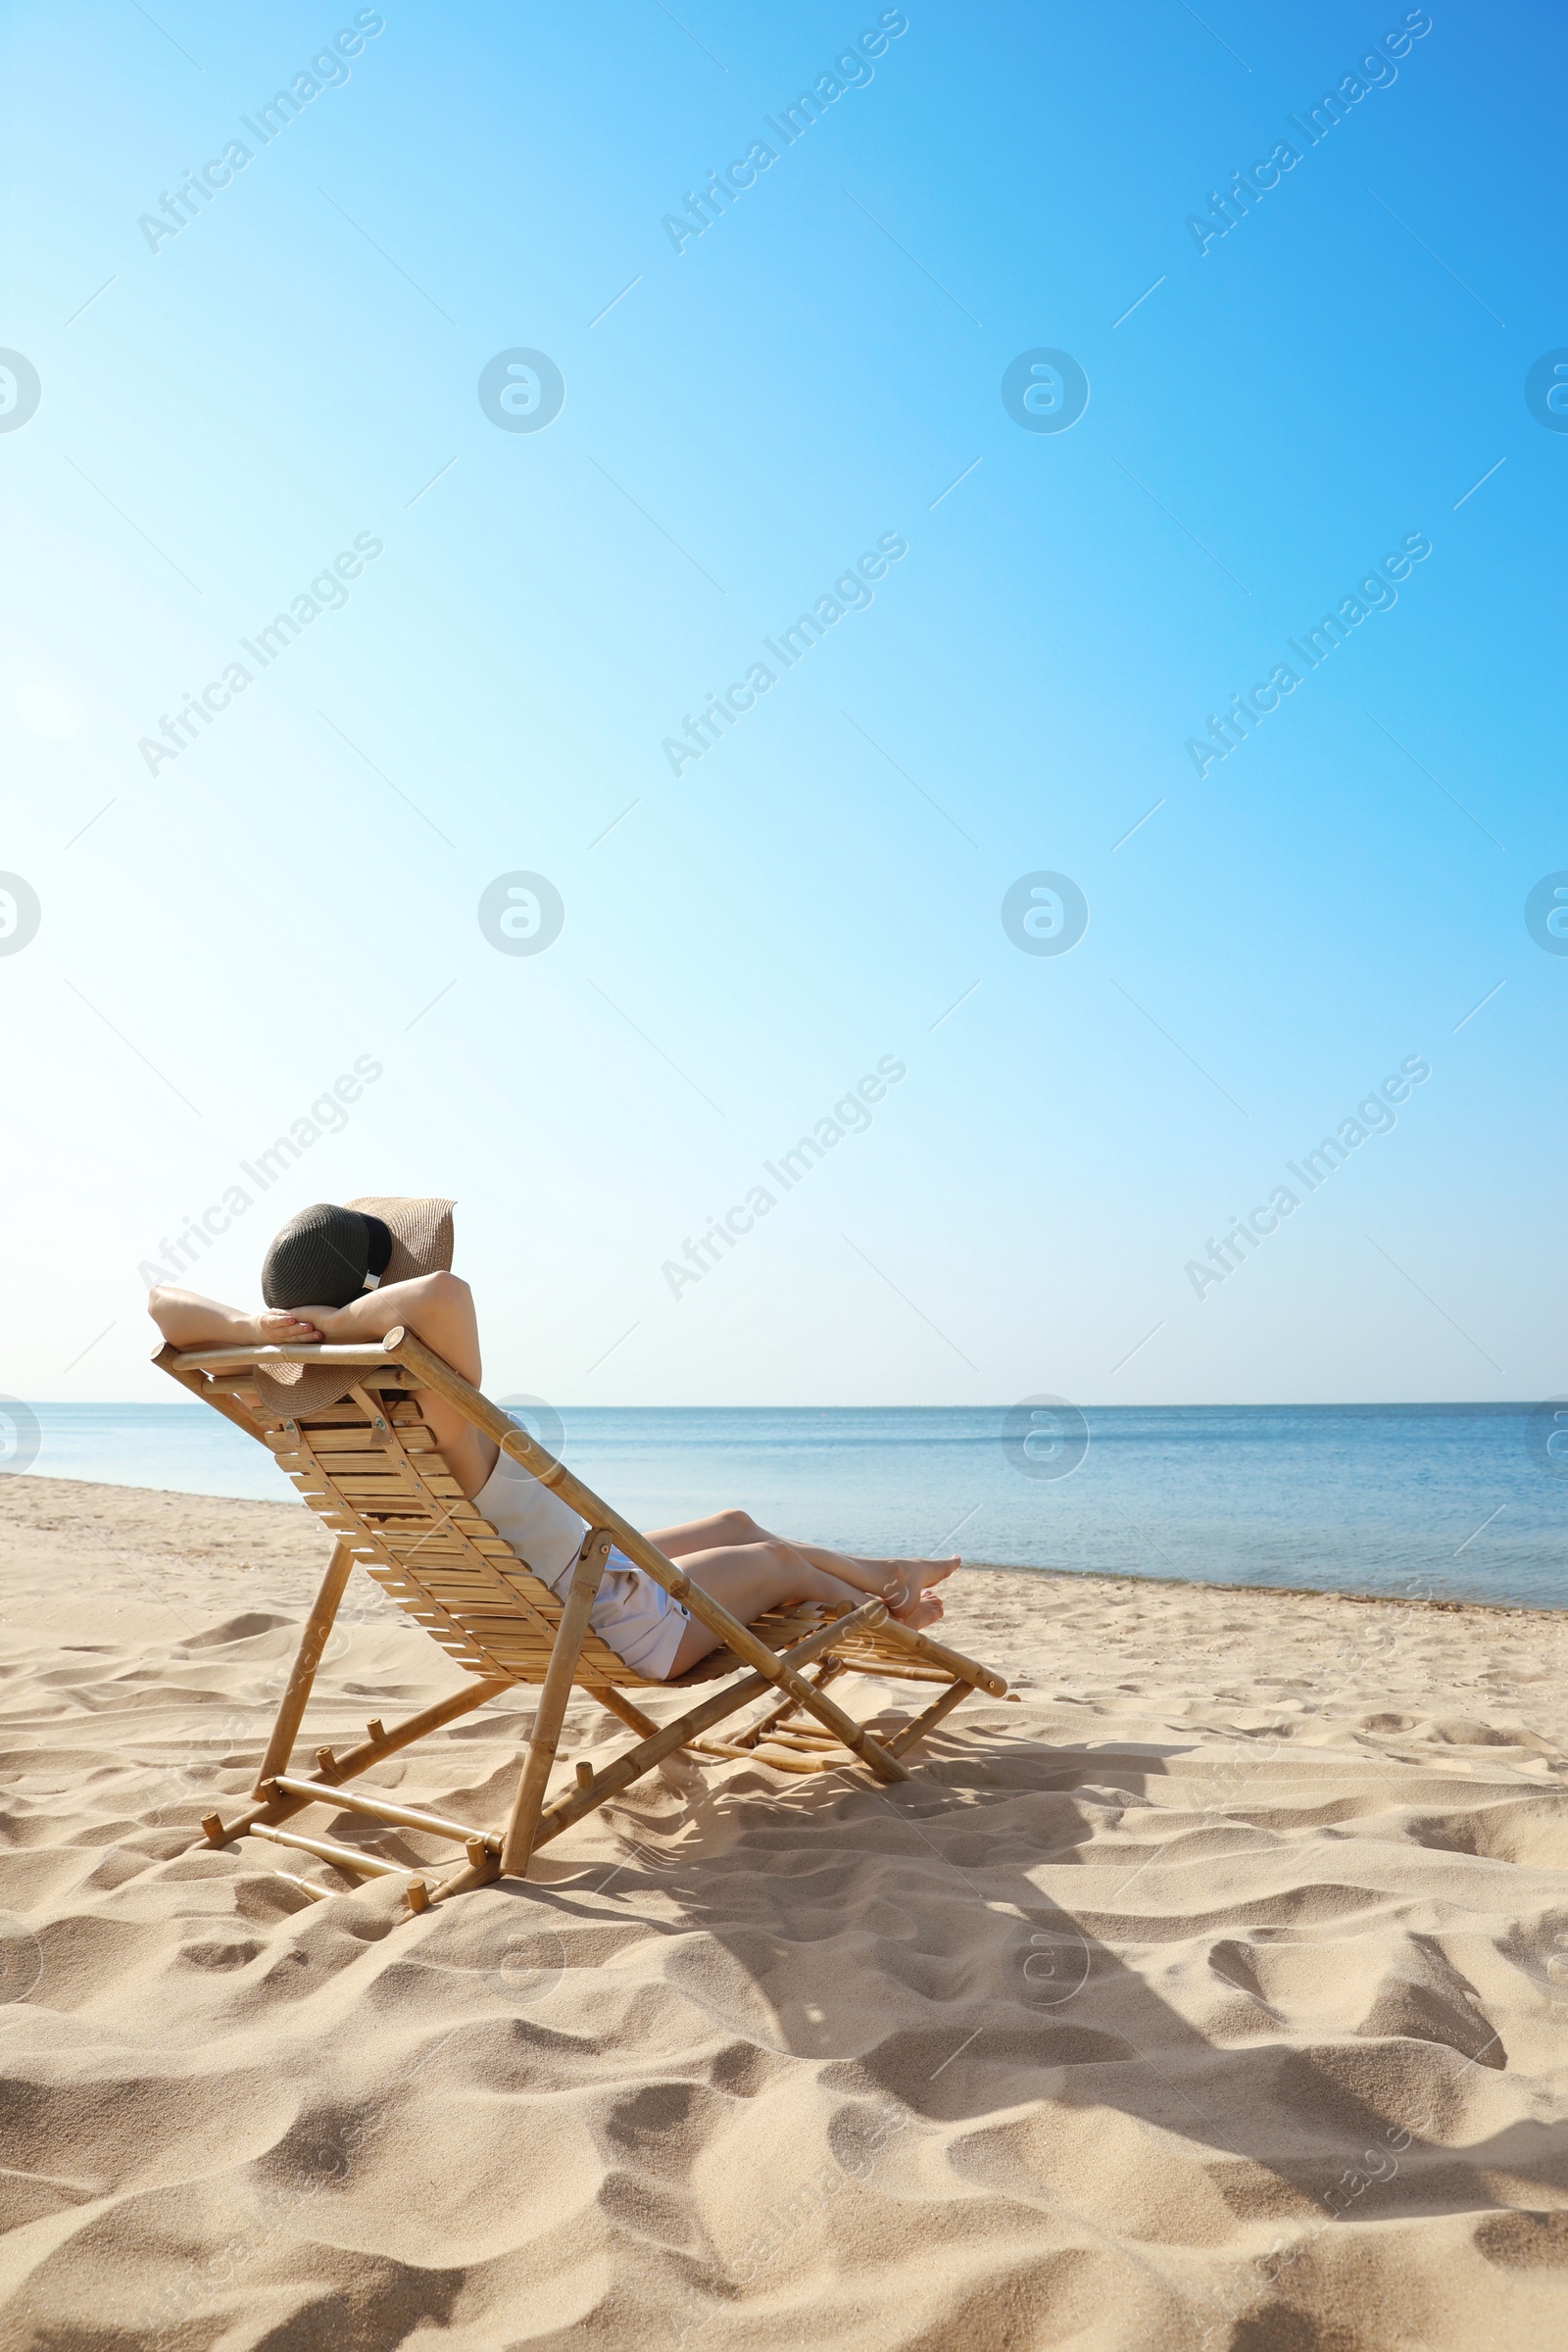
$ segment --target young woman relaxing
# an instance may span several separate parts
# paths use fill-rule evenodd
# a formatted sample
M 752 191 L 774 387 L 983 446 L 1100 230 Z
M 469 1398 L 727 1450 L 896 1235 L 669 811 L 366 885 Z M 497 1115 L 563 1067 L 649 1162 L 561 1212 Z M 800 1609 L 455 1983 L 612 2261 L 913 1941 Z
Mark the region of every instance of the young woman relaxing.
M 273 1240 L 262 1269 L 263 1312 L 249 1313 L 174 1288 L 156 1288 L 148 1309 L 167 1341 L 180 1348 L 376 1342 L 402 1324 L 476 1387 L 482 1374 L 477 1320 L 470 1287 L 452 1273 L 452 1203 L 440 1200 L 377 1199 L 303 1209 Z M 744 1624 L 772 1607 L 812 1600 L 858 1603 L 866 1592 L 882 1596 L 894 1617 L 916 1630 L 940 1620 L 944 1605 L 933 1591 L 961 1561 L 859 1557 L 775 1536 L 741 1509 L 730 1509 L 648 1534 L 651 1541 Z M 442 1396 L 420 1391 L 421 1413 L 461 1490 L 545 1583 L 563 1592 L 587 1528 L 563 1500 L 508 1457 Z M 658 1680 L 678 1676 L 719 1644 L 716 1637 L 617 1549 L 612 1551 L 591 1613 L 592 1628 L 637 1672 Z

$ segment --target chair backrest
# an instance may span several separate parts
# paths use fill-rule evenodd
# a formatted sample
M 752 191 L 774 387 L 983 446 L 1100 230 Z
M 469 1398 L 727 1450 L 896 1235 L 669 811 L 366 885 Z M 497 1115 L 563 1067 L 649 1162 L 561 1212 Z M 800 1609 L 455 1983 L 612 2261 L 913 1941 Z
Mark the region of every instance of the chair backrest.
M 477 1676 L 540 1683 L 547 1667 L 564 1604 L 463 1494 L 420 1413 L 408 1373 L 395 1364 L 368 1364 L 343 1400 L 289 1420 L 265 1403 L 236 1350 L 197 1351 L 180 1359 L 168 1350 L 164 1367 L 232 1420 L 244 1416 L 310 1505 L 377 1583 L 461 1665 Z M 572 1680 L 591 1688 L 645 1682 L 590 1630 L 584 1635 Z

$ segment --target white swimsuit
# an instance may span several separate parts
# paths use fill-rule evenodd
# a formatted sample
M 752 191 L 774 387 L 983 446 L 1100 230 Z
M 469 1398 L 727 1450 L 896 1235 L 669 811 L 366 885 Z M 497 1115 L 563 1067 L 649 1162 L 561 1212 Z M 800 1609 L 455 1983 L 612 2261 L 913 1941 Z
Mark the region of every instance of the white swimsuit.
M 534 1575 L 563 1596 L 588 1528 L 586 1523 L 558 1495 L 504 1453 L 474 1502 L 474 1506 L 514 1547 Z M 617 1548 L 612 1548 L 590 1613 L 590 1627 L 638 1674 L 658 1681 L 667 1677 L 690 1618 L 686 1609 Z

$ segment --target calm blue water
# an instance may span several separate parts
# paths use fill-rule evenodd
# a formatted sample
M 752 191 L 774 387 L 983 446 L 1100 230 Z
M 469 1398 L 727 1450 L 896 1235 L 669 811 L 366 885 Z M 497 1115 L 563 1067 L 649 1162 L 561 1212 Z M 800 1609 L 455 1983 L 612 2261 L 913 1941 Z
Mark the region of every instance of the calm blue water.
M 1073 1426 L 1043 1422 L 1023 1443 L 1001 1408 L 577 1408 L 564 1411 L 559 1448 L 568 1465 L 635 1522 L 649 1529 L 728 1504 L 743 1504 L 777 1532 L 864 1551 L 950 1552 L 996 1564 L 1489 1600 L 1550 1607 L 1568 1604 L 1568 1416 L 1554 1423 L 1551 1405 L 1102 1408 L 1084 1414 L 1089 1446 L 1070 1475 L 1056 1475 L 1076 1454 Z M 36 1406 L 43 1436 L 34 1474 L 286 1500 L 290 1490 L 264 1450 L 198 1403 Z M 557 1438 L 527 1411 L 518 1417 L 552 1445 Z

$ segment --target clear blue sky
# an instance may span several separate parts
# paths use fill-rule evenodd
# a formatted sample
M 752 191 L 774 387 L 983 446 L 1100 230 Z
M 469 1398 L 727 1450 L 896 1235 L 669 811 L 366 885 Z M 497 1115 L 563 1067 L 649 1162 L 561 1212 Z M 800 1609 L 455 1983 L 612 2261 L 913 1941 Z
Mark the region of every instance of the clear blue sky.
M 31 4 L 7 11 L 6 192 L 16 253 L 0 339 L 38 371 L 37 412 L 0 437 L 11 518 L 0 866 L 37 894 L 37 935 L 1 958 L 12 1255 L 0 1385 L 17 1396 L 162 1396 L 140 1296 L 191 1217 L 223 1227 L 186 1280 L 248 1300 L 270 1233 L 300 1204 L 364 1192 L 448 1193 L 484 1313 L 490 1385 L 575 1402 L 1142 1401 L 1531 1396 L 1568 1388 L 1560 1331 L 1565 958 L 1531 940 L 1525 897 L 1568 859 L 1559 682 L 1567 437 L 1531 415 L 1526 372 L 1568 338 L 1560 193 L 1561 10 L 1204 4 L 741 8 L 705 0 L 455 9 Z M 1023 430 L 1001 396 L 1009 364 L 1042 348 L 1071 355 L 1091 391 L 1068 430 Z M 1004 894 L 1039 871 L 1072 878 L 1090 922 L 1066 954 L 1023 953 L 1002 924 Z M 565 920 L 543 953 L 499 953 L 478 919 L 486 888 L 517 871 L 548 878 Z M 548 355 L 565 399 L 542 430 L 503 430 L 479 402 L 486 365 L 515 349 Z M 1418 1056 L 1432 1074 L 1312 1192 L 1287 1170 Z M 791 667 L 764 648 L 882 541 L 907 547 Z M 788 1191 L 765 1172 L 883 1062 L 906 1071 Z M 1430 548 L 1314 667 L 1290 648 L 1415 538 Z M 265 1191 L 243 1173 L 357 1065 L 380 1071 Z M 1282 662 L 1300 680 L 1223 760 L 1186 747 Z M 775 679 L 699 760 L 662 747 L 758 662 Z M 1187 1270 L 1280 1186 L 1300 1200 L 1220 1282 Z M 680 249 L 663 220 L 734 162 L 753 181 Z M 173 757 L 141 749 L 206 686 L 220 709 Z M 300 599 L 322 607 L 266 666 L 242 646 Z M 686 1245 L 738 1205 L 734 1243 L 692 1279 Z M 818 88 L 821 115 L 790 142 L 765 120 Z M 209 198 L 173 232 L 164 207 L 210 162 Z M 1210 200 L 1245 171 L 1253 188 L 1223 236 Z M 1345 117 L 1310 142 L 1308 110 L 1329 90 Z

